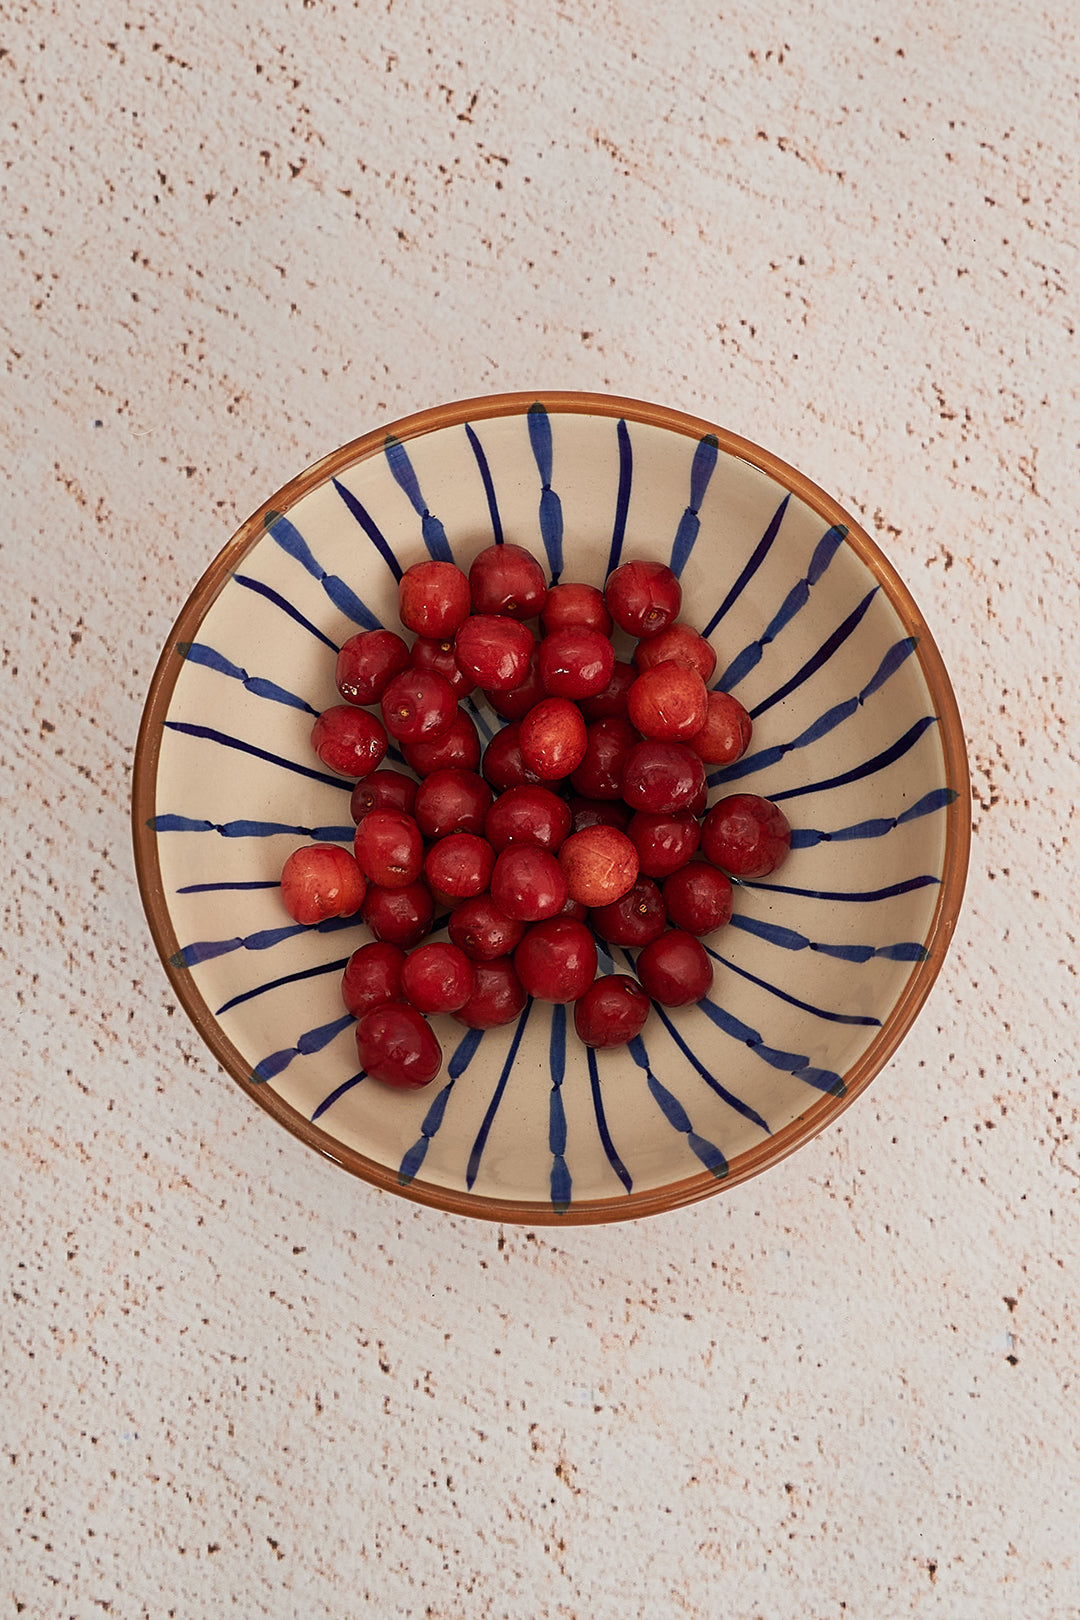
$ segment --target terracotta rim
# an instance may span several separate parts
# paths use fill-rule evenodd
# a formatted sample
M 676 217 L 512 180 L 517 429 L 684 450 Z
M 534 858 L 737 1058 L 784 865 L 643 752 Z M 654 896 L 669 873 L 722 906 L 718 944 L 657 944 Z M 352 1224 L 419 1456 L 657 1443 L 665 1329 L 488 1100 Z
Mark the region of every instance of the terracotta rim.
M 944 961 L 960 911 L 970 850 L 970 782 L 962 719 L 942 657 L 913 596 L 873 540 L 848 512 L 801 472 L 745 438 L 705 420 L 664 406 L 617 396 L 568 391 L 497 394 L 444 404 L 387 424 L 334 451 L 289 481 L 247 519 L 203 574 L 171 630 L 151 682 L 137 738 L 133 778 L 132 825 L 136 877 L 154 942 L 176 997 L 216 1059 L 253 1101 L 307 1146 L 374 1186 L 453 1214 L 524 1225 L 579 1225 L 638 1218 L 676 1209 L 744 1182 L 787 1157 L 833 1122 L 863 1092 L 902 1042 L 927 998 Z M 947 808 L 944 870 L 923 961 L 916 966 L 891 1014 L 861 1058 L 844 1076 L 846 1091 L 842 1097 L 825 1096 L 763 1144 L 736 1157 L 720 1181 L 707 1170 L 666 1186 L 616 1198 L 576 1202 L 565 1214 L 544 1203 L 487 1198 L 427 1184 L 401 1183 L 396 1174 L 322 1131 L 266 1086 L 249 1083 L 250 1066 L 222 1031 L 187 970 L 175 968 L 171 960 L 179 950 L 163 888 L 151 820 L 156 810 L 156 784 L 162 727 L 183 662 L 176 643 L 195 641 L 198 626 L 247 550 L 264 534 L 267 512 L 285 513 L 312 489 L 356 463 L 382 451 L 388 434 L 404 440 L 469 421 L 524 414 L 536 402 L 552 413 L 618 417 L 693 437 L 714 434 L 722 452 L 748 462 L 783 485 L 831 525 L 844 524 L 848 542 L 883 587 L 909 634 L 917 639 L 916 653 L 939 720 L 946 781 L 957 797 Z

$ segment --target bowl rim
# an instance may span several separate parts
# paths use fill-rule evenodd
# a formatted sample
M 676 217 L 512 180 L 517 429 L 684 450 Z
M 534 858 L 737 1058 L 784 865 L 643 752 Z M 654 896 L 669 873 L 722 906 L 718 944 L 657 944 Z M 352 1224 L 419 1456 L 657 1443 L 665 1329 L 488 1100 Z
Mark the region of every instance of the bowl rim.
M 204 572 L 178 614 L 162 649 L 147 693 L 135 746 L 131 808 L 134 862 L 141 899 L 155 946 L 174 994 L 212 1055 L 246 1094 L 298 1140 L 372 1186 L 452 1214 L 520 1225 L 585 1225 L 640 1218 L 683 1207 L 741 1183 L 782 1161 L 825 1129 L 861 1095 L 899 1047 L 927 999 L 941 969 L 959 917 L 970 855 L 970 775 L 961 714 L 941 653 L 912 593 L 864 527 L 817 483 L 773 453 L 729 429 L 677 409 L 624 396 L 569 390 L 516 391 L 462 399 L 424 409 L 372 430 L 330 452 L 287 481 L 242 523 Z M 181 946 L 173 928 L 157 855 L 157 834 L 152 830 L 162 729 L 184 660 L 177 645 L 196 639 L 196 630 L 244 555 L 265 532 L 267 516 L 285 513 L 311 491 L 353 465 L 383 451 L 388 437 L 403 441 L 465 423 L 526 414 L 535 405 L 551 413 L 619 418 L 694 438 L 714 435 L 719 449 L 774 478 L 830 525 L 843 524 L 848 542 L 885 591 L 909 635 L 916 637 L 916 652 L 939 722 L 946 782 L 956 795 L 946 809 L 944 868 L 923 957 L 869 1047 L 844 1075 L 845 1093 L 824 1095 L 767 1141 L 736 1156 L 721 1179 L 706 1169 L 676 1182 L 615 1197 L 574 1202 L 565 1212 L 548 1203 L 483 1196 L 418 1181 L 401 1181 L 398 1174 L 320 1129 L 265 1084 L 250 1083 L 251 1066 L 222 1030 L 187 969 L 174 965 Z

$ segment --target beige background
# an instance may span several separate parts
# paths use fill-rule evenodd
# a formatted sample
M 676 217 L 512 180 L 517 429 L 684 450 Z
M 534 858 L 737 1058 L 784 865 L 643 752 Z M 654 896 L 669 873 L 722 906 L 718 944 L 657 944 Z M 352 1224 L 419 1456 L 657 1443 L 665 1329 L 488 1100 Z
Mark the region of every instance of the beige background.
M 1066 1617 L 1080 1614 L 1076 1369 L 1078 1051 L 1072 837 L 1078 786 L 1075 689 L 1080 47 L 1074 6 L 1002 0 L 738 5 L 308 0 L 205 6 L 173 0 L 0 0 L 0 414 L 4 816 L 0 1613 L 39 1616 L 623 1617 Z M 838 1126 L 769 1175 L 693 1209 L 629 1228 L 529 1232 L 450 1220 L 354 1182 L 277 1130 L 215 1067 L 172 1001 L 138 906 L 126 820 L 133 745 L 146 686 L 176 611 L 235 526 L 286 478 L 341 441 L 440 399 L 537 386 L 609 389 L 698 412 L 769 446 L 858 512 L 913 588 L 951 668 L 971 740 L 975 837 L 967 903 L 944 976 L 901 1052 Z

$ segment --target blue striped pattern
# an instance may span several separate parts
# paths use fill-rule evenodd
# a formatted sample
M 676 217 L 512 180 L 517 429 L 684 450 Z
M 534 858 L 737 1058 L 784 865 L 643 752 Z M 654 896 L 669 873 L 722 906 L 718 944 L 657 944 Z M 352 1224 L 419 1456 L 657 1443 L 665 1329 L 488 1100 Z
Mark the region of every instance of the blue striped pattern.
M 886 640 L 875 626 L 884 591 L 867 569 L 858 591 L 825 583 L 847 530 L 825 524 L 807 538 L 806 508 L 782 488 L 761 503 L 759 525 L 738 555 L 718 547 L 708 526 L 724 523 L 719 441 L 709 434 L 679 441 L 683 481 L 654 545 L 683 580 L 692 614 L 722 650 L 719 689 L 744 688 L 756 735 L 746 756 L 708 778 L 721 793 L 787 762 L 786 785 L 769 796 L 788 804 L 798 864 L 770 879 L 738 884 L 730 937 L 705 941 L 717 968 L 714 990 L 693 1009 L 654 1008 L 642 1038 L 612 1054 L 586 1049 L 569 1030 L 569 1009 L 529 1002 L 510 1030 L 458 1033 L 439 1086 L 390 1167 L 403 1188 L 421 1185 L 431 1143 L 441 1135 L 440 1167 L 460 1151 L 460 1190 L 482 1189 L 495 1173 L 484 1156 L 502 1109 L 518 1117 L 537 1066 L 520 1060 L 541 1042 L 546 1055 L 546 1131 L 528 1148 L 534 1171 L 527 1196 L 566 1216 L 598 1193 L 595 1168 L 584 1185 L 580 1164 L 600 1163 L 606 1196 L 631 1199 L 646 1181 L 639 1164 L 640 1118 L 672 1145 L 675 1180 L 694 1162 L 719 1181 L 729 1173 L 730 1143 L 766 1142 L 813 1098 L 844 1095 L 843 1065 L 819 1054 L 858 1052 L 883 1021 L 873 963 L 915 967 L 928 956 L 924 939 L 874 922 L 897 903 L 918 902 L 911 916 L 929 917 L 942 874 L 932 861 L 877 867 L 860 850 L 908 848 L 906 830 L 944 815 L 957 796 L 943 781 L 926 781 L 924 737 L 935 749 L 933 703 L 913 711 L 908 676 L 919 645 L 902 627 Z M 359 926 L 353 917 L 306 928 L 263 908 L 240 919 L 239 907 L 270 905 L 282 856 L 258 854 L 274 837 L 350 844 L 355 828 L 326 809 L 325 789 L 349 793 L 352 784 L 245 730 L 241 714 L 317 715 L 290 662 L 231 652 L 226 635 L 206 627 L 174 648 L 181 661 L 220 678 L 221 702 L 201 713 L 176 701 L 164 727 L 210 771 L 242 780 L 245 757 L 273 767 L 282 790 L 250 805 L 235 797 L 160 806 L 148 825 L 173 848 L 208 851 L 182 861 L 185 919 L 204 898 L 225 927 L 187 929 L 171 965 L 195 976 L 229 1029 L 249 1034 L 262 1011 L 269 1029 L 282 998 L 305 985 L 312 1027 L 267 1040 L 249 1075 L 253 1084 L 281 1083 L 299 1057 L 324 1057 L 327 1083 L 304 1107 L 326 1131 L 387 1107 L 387 1092 L 349 1064 L 335 983 L 347 962 L 341 941 Z M 433 465 L 390 434 L 372 463 L 393 491 L 388 499 L 375 477 L 351 489 L 347 473 L 330 481 L 355 536 L 355 571 L 329 552 L 303 504 L 263 519 L 274 565 L 260 570 L 257 545 L 225 585 L 245 622 L 258 616 L 263 637 L 244 646 L 306 646 L 328 661 L 354 627 L 380 628 L 404 569 L 420 556 L 454 560 L 446 529 L 431 507 L 441 491 L 423 488 L 416 468 Z M 564 511 L 558 476 L 561 435 L 575 424 L 537 401 L 521 417 L 522 455 L 507 478 L 504 444 L 470 422 L 459 426 L 463 487 L 471 491 L 470 552 L 515 537 L 506 520 L 520 488 L 534 507 L 551 580 L 561 576 L 576 514 Z M 598 458 L 610 505 L 593 574 L 618 567 L 643 527 L 635 512 L 650 452 L 631 420 L 606 421 L 612 452 Z M 793 966 L 807 952 L 838 967 L 823 994 L 807 995 Z M 842 728 L 846 737 L 871 738 L 854 764 L 830 766 L 828 740 Z M 831 935 L 824 905 L 859 917 L 861 944 Z M 858 786 L 880 778 L 896 795 L 869 814 Z M 502 723 L 477 700 L 464 703 L 485 742 Z M 838 843 L 856 860 L 849 871 L 817 864 Z M 842 649 L 852 684 L 838 697 L 831 667 Z M 285 581 L 296 565 L 307 613 L 290 599 Z M 216 962 L 252 963 L 251 976 L 220 977 Z M 813 827 L 799 820 L 799 800 L 817 794 Z M 779 566 L 787 553 L 808 559 L 784 581 Z M 626 970 L 598 940 L 601 971 Z M 742 986 L 755 992 L 753 1018 L 740 1016 Z M 309 579 L 326 600 L 325 623 L 318 622 Z M 758 1066 L 768 1072 L 768 1106 L 760 1105 Z M 284 953 L 299 942 L 313 947 L 303 961 Z M 777 1076 L 791 1083 L 777 1114 Z M 635 1075 L 639 1086 L 629 1117 L 625 1100 Z M 241 710 L 240 689 L 261 707 Z M 321 809 L 303 813 L 314 792 Z

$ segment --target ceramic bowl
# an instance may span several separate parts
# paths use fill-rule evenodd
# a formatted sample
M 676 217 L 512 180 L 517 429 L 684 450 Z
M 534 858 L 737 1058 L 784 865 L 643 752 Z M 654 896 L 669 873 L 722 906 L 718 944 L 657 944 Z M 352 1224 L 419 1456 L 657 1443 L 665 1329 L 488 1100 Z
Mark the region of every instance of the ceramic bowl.
M 940 968 L 959 909 L 968 855 L 969 793 L 962 729 L 944 665 L 910 593 L 866 532 L 808 478 L 732 432 L 666 408 L 604 395 L 553 393 L 488 397 L 432 409 L 363 436 L 294 478 L 244 524 L 197 584 L 164 649 L 149 693 L 137 750 L 134 797 L 135 860 L 150 927 L 177 996 L 215 1057 L 250 1097 L 303 1141 L 374 1185 L 453 1212 L 527 1224 L 628 1219 L 687 1204 L 766 1169 L 826 1127 L 867 1085 L 909 1029 Z M 617 563 L 645 556 L 670 563 L 684 585 L 683 617 L 706 633 L 718 653 L 716 683 L 734 692 L 755 720 L 749 753 L 710 777 L 711 798 L 746 790 L 777 800 L 794 827 L 791 857 L 772 878 L 737 885 L 732 923 L 706 939 L 716 970 L 710 997 L 686 1010 L 653 1009 L 638 1041 L 596 1054 L 579 1043 L 566 1009 L 532 1002 L 513 1025 L 480 1034 L 436 1018 L 445 1069 L 425 1090 L 397 1093 L 359 1073 L 353 1027 L 338 994 L 344 960 L 369 934 L 353 920 L 302 928 L 284 912 L 277 879 L 288 853 L 312 839 L 351 843 L 350 785 L 323 771 L 308 744 L 313 717 L 334 701 L 334 651 L 359 628 L 396 625 L 397 581 L 406 566 L 430 556 L 468 563 L 494 539 L 524 544 L 558 577 L 601 583 Z M 481 706 L 481 729 L 500 724 Z

